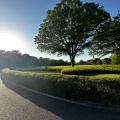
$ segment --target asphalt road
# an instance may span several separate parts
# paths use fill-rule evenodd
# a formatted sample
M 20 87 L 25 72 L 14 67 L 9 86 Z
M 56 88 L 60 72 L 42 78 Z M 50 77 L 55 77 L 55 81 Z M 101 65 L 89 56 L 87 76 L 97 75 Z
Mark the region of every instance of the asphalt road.
M 24 87 L 17 86 L 6 81 L 1 81 L 0 79 L 0 120 L 120 120 L 120 112 L 115 110 L 101 107 L 102 108 L 96 107 L 94 107 L 87 105 L 78 104 L 72 103 L 62 100 L 57 99 L 44 95 L 38 93 L 27 89 L 22 88 Z

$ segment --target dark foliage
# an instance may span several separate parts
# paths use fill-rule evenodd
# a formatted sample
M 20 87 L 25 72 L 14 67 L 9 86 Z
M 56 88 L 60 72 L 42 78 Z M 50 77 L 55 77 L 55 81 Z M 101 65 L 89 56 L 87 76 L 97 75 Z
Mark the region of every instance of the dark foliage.
M 0 50 L 0 69 L 7 68 L 13 69 L 17 68 L 34 67 L 41 66 L 45 66 L 52 65 L 50 66 L 55 65 L 53 66 L 58 65 L 66 65 L 70 64 L 66 61 L 66 62 L 60 59 L 61 60 L 56 60 L 47 58 L 43 58 L 41 57 L 38 59 L 37 57 L 31 56 L 28 54 L 24 54 L 18 53 L 20 52 L 16 50 L 12 51 L 8 51 Z

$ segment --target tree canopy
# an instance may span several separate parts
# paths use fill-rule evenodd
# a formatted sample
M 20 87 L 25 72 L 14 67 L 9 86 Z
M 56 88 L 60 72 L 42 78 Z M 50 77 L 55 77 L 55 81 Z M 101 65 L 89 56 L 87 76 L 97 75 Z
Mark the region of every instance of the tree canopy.
M 109 53 L 114 54 L 120 54 L 120 13 L 118 13 L 118 15 L 112 19 L 111 19 L 108 21 L 107 21 L 99 27 L 99 28 L 96 32 L 96 37 L 95 35 L 92 41 L 93 44 L 92 45 L 90 49 L 91 49 L 91 53 L 90 54 L 98 55 L 103 56 L 109 54 Z
M 72 66 L 74 66 L 75 59 L 76 55 L 81 54 L 84 52 L 83 50 L 90 45 L 91 41 L 91 39 L 95 34 L 97 29 L 99 28 L 100 24 L 102 24 L 111 17 L 110 16 L 105 10 L 104 10 L 102 6 L 99 6 L 99 4 L 91 3 L 87 3 L 89 2 L 84 3 L 79 0 L 61 0 L 61 2 L 57 4 L 56 5 L 52 10 L 48 10 L 46 14 L 46 18 L 40 26 L 37 37 L 36 35 L 35 38 L 35 44 L 39 45 L 37 47 L 41 52 L 45 52 L 52 53 L 52 54 L 56 53 L 59 55 L 69 55 L 71 62 Z
M 30 56 L 29 54 L 22 54 L 17 50 L 10 51 L 0 50 L 0 70 L 4 68 L 13 68 L 11 69 L 15 68 L 13 69 L 18 68 L 33 67 L 47 66 L 64 65 L 69 65 L 69 62 L 67 61 L 61 60 L 63 59 L 58 60 L 47 58 L 41 58 L 43 57 L 38 58 L 34 56 Z

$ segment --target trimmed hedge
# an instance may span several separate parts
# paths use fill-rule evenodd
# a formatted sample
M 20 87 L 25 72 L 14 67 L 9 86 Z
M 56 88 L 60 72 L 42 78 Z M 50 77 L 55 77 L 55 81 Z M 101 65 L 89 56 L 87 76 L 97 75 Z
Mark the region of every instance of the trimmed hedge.
M 119 67 L 117 66 L 104 66 L 100 65 L 102 66 L 95 65 L 97 66 L 93 65 L 91 66 L 87 65 L 89 66 L 80 66 L 82 67 L 78 66 L 80 67 L 69 68 L 63 69 L 61 72 L 62 74 L 73 75 L 88 74 L 98 73 L 101 74 L 120 74 L 120 65 Z
M 75 75 L 71 76 L 70 75 L 52 74 L 39 74 L 16 71 L 14 70 L 4 69 L 3 71 L 2 69 L 2 73 L 1 77 L 3 81 L 5 80 L 13 82 L 22 86 L 42 92 L 50 94 L 56 96 L 68 99 L 77 100 L 97 102 L 108 103 L 120 104 L 120 78 L 112 79 L 114 78 L 104 78 L 100 79 L 84 77 Z

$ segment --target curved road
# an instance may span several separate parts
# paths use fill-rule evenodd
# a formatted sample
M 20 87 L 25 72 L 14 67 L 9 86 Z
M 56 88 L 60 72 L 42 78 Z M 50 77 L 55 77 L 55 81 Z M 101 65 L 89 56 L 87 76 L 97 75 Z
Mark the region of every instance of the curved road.
M 0 120 L 120 120 L 120 112 L 116 110 L 104 108 L 88 106 L 86 105 L 72 103 L 62 100 L 57 99 L 44 95 L 41 94 L 24 88 L 11 83 L 6 81 L 1 81 L 0 79 Z

